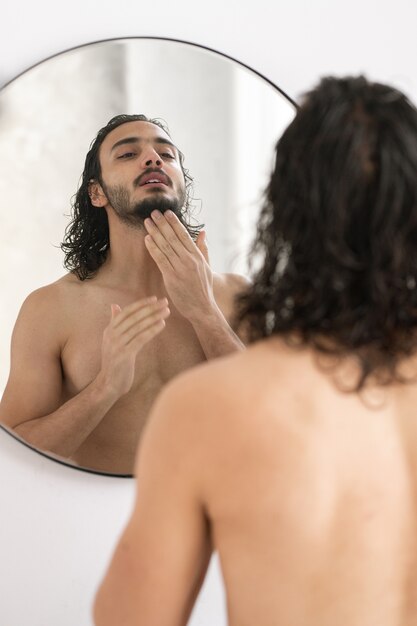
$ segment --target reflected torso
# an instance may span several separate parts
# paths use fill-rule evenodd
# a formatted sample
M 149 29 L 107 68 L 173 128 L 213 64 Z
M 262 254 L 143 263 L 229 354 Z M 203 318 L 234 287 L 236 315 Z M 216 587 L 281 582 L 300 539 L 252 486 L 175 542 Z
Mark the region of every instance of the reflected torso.
M 142 348 L 137 357 L 134 382 L 130 391 L 118 400 L 70 459 L 81 466 L 118 473 L 132 473 L 138 441 L 152 403 L 165 383 L 179 373 L 205 360 L 205 356 L 192 325 L 170 304 L 171 314 L 163 331 Z M 61 360 L 63 376 L 63 390 L 62 403 L 75 396 L 94 380 L 100 370 L 101 360 L 101 344 L 104 330 L 110 321 L 110 303 L 117 302 L 122 308 L 138 299 L 137 295 L 103 287 L 99 281 L 89 280 L 81 281 L 70 274 L 56 283 L 56 287 L 60 289 L 60 301 L 64 317 Z M 221 308 L 225 300 L 220 284 L 217 279 L 217 299 Z M 156 294 L 161 297 L 167 294 Z
M 25 321 L 15 324 L 19 328 L 13 349 L 19 357 L 11 374 L 1 405 L 1 419 L 6 426 L 17 427 L 17 435 L 27 440 L 22 429 L 28 423 L 36 424 L 36 419 L 51 415 L 70 400 L 75 398 L 95 380 L 100 371 L 103 333 L 111 318 L 111 303 L 117 303 L 121 308 L 148 296 L 167 297 L 163 284 L 147 293 L 145 289 L 133 292 L 125 288 L 110 287 L 100 272 L 92 278 L 82 281 L 71 273 L 30 295 L 30 307 L 23 316 Z M 166 382 L 181 372 L 207 359 L 192 324 L 169 302 L 171 312 L 164 329 L 140 349 L 136 358 L 133 384 L 129 392 L 123 395 L 107 410 L 96 425 L 86 433 L 71 453 L 60 455 L 81 467 L 118 474 L 132 474 L 138 442 L 150 408 L 158 393 Z M 242 283 L 232 275 L 215 275 L 213 277 L 213 291 L 216 302 L 227 321 L 231 321 L 236 291 L 242 288 Z M 53 416 L 48 419 L 53 431 L 60 434 L 60 423 L 53 424 Z M 56 455 L 53 448 L 39 443 L 36 447 Z M 78 424 L 82 413 L 77 412 Z M 75 434 L 81 432 L 78 425 Z
M 242 354 L 208 366 L 214 375 L 205 379 L 209 387 L 223 385 L 225 403 L 203 421 L 205 459 L 200 448 L 195 463 L 212 469 L 204 484 L 206 507 L 211 523 L 214 546 L 219 553 L 227 594 L 229 617 L 231 626 L 412 626 L 417 624 L 417 421 L 415 417 L 417 385 L 400 386 L 386 392 L 384 406 L 371 409 L 354 394 L 340 393 L 327 376 L 314 365 L 311 355 L 291 351 L 273 342 L 262 342 Z

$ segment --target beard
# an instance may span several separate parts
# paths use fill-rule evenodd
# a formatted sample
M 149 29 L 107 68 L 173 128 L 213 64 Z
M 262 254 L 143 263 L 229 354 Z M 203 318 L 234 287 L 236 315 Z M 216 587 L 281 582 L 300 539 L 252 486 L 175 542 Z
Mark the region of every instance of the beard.
M 185 191 L 183 191 L 179 197 L 171 198 L 167 198 L 157 190 L 152 193 L 154 195 L 137 202 L 131 202 L 128 190 L 122 186 L 107 187 L 102 183 L 103 189 L 112 208 L 121 221 L 129 226 L 143 228 L 145 219 L 150 217 L 153 210 L 159 210 L 162 214 L 170 210 L 183 222 L 181 212 L 185 202 Z

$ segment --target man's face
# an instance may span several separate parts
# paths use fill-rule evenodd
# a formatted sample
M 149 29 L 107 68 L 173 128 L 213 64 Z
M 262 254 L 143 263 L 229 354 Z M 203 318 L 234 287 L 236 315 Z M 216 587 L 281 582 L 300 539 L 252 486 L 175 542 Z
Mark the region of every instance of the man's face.
M 170 209 L 179 214 L 185 202 L 185 181 L 179 158 L 178 151 L 164 131 L 154 124 L 142 121 L 133 121 L 121 125 L 109 133 L 100 147 L 99 156 L 101 166 L 102 190 L 109 204 L 122 221 L 134 225 L 142 225 L 145 218 L 149 216 L 153 210 L 157 209 L 163 212 Z

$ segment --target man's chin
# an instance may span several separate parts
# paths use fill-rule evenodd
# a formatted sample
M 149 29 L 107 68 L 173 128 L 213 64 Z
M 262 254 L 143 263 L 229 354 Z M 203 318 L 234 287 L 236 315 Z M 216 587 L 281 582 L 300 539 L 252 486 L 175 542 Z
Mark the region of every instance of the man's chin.
M 155 193 L 153 191 L 153 195 L 137 203 L 132 209 L 132 217 L 142 221 L 143 222 L 146 218 L 150 217 L 153 211 L 157 210 L 163 214 L 168 210 L 173 211 L 178 217 L 181 213 L 181 207 L 179 204 L 177 199 L 169 198 L 163 195 L 163 192 Z

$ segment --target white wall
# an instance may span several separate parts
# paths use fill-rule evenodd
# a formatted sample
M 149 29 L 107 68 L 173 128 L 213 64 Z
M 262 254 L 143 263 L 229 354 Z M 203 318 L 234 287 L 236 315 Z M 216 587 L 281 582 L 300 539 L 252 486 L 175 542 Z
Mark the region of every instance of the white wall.
M 243 61 L 276 82 L 293 97 L 313 84 L 320 75 L 366 72 L 372 78 L 396 84 L 417 101 L 417 39 L 415 33 L 417 6 L 416 0 L 398 0 L 394 3 L 383 0 L 353 0 L 343 3 L 332 0 L 294 0 L 286 3 L 275 0 L 240 1 L 236 0 L 212 0 L 204 5 L 192 0 L 145 2 L 126 0 L 110 3 L 103 0 L 72 0 L 66 3 L 41 0 L 3 5 L 0 17 L 0 84 L 10 79 L 30 65 L 66 48 L 105 38 L 140 35 L 173 37 L 209 46 Z M 0 589 L 0 625 L 8 626 L 90 626 L 89 607 L 91 596 L 130 508 L 133 496 L 132 481 L 94 476 L 61 466 L 30 451 L 0 431 Z M 193 626 L 222 625 L 225 620 L 217 566 L 212 569 L 193 619 Z

